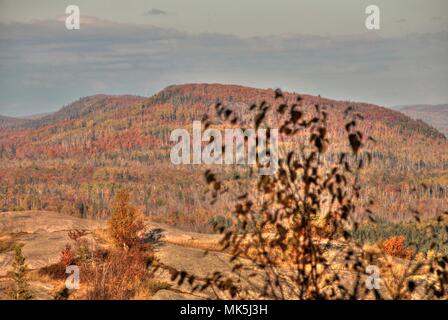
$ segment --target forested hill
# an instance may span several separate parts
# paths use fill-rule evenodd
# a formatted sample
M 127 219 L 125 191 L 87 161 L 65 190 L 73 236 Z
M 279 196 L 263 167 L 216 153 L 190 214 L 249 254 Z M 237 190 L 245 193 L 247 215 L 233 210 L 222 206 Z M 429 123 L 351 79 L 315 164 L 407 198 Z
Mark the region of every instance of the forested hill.
M 419 105 L 401 106 L 396 108 L 400 111 L 413 119 L 417 120 L 419 119 L 429 124 L 444 134 L 448 138 L 448 104 L 443 104 L 439 105 Z
M 184 225 L 207 224 L 209 218 L 215 214 L 223 214 L 224 208 L 212 209 L 205 205 L 202 192 L 203 184 L 201 166 L 172 166 L 169 158 L 171 130 L 178 128 L 190 128 L 193 120 L 201 120 L 205 113 L 212 115 L 215 111 L 214 105 L 219 101 L 235 110 L 245 118 L 250 126 L 249 108 L 251 104 L 263 101 L 275 105 L 274 90 L 250 88 L 236 85 L 208 84 L 186 84 L 169 87 L 150 97 L 97 95 L 80 99 L 56 112 L 36 119 L 19 119 L 1 118 L 0 123 L 8 124 L 0 127 L 0 210 L 48 209 L 70 213 L 96 216 L 107 215 L 110 209 L 110 201 L 117 189 L 124 186 L 129 189 L 144 212 L 167 222 Z M 448 194 L 448 141 L 440 132 L 421 121 L 414 120 L 399 112 L 371 104 L 336 100 L 301 94 L 304 111 L 314 110 L 314 103 L 323 106 L 329 114 L 329 138 L 336 145 L 345 144 L 344 111 L 350 106 L 365 119 L 359 123 L 359 129 L 366 135 L 372 136 L 378 141 L 373 149 L 375 167 L 368 171 L 365 177 L 365 184 L 369 195 L 376 195 L 383 204 L 382 212 L 389 215 L 400 214 L 404 209 L 394 207 L 393 197 L 409 197 L 409 203 L 431 209 Z M 189 214 L 199 208 L 205 208 L 205 218 Z M 295 101 L 297 93 L 284 93 L 289 102 Z M 413 188 L 420 192 L 420 198 L 410 194 Z M 425 197 L 434 198 L 436 202 L 428 202 Z M 420 187 L 421 183 L 425 183 L 427 190 Z

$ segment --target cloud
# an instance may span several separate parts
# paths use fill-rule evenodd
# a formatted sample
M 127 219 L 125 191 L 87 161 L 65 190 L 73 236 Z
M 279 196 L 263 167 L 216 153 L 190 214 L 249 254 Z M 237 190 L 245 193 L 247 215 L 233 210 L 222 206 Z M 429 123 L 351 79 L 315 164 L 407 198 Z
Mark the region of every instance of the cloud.
M 407 19 L 403 18 L 396 20 L 396 23 L 406 23 L 409 21 Z
M 92 18 L 78 30 L 66 30 L 64 22 L 56 20 L 25 23 L 0 24 L 0 114 L 21 115 L 45 112 L 55 109 L 80 97 L 98 93 L 150 95 L 171 84 L 193 82 L 209 82 L 236 83 L 258 87 L 278 87 L 299 92 L 318 94 L 332 98 L 365 101 L 391 105 L 423 103 L 441 103 L 447 100 L 448 66 L 445 61 L 448 54 L 447 32 L 391 38 L 374 37 L 370 33 L 354 36 L 335 37 L 300 35 L 242 38 L 230 35 L 214 34 L 190 34 L 171 29 L 142 25 L 116 23 Z
M 151 8 L 151 9 L 144 13 L 144 15 L 149 16 L 168 15 L 166 14 L 168 13 L 164 11 L 156 8 Z

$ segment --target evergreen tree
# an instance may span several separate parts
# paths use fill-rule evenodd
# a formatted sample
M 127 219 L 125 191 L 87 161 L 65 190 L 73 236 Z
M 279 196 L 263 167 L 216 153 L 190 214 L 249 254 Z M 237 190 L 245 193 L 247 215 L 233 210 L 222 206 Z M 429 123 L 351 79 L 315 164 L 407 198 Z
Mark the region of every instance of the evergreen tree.
M 12 299 L 17 300 L 28 300 L 32 298 L 31 292 L 29 290 L 28 285 L 25 274 L 27 269 L 25 258 L 23 255 L 21 246 L 17 245 L 15 248 L 15 254 L 13 266 L 13 270 L 11 273 L 11 277 L 14 282 L 13 288 L 11 294 Z

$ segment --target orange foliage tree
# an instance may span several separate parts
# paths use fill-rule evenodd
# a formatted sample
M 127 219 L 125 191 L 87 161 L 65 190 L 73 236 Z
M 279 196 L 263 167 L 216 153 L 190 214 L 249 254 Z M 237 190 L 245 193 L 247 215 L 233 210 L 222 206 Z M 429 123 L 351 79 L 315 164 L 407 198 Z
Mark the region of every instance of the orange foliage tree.
M 410 260 L 413 254 L 414 253 L 412 248 L 406 248 L 405 243 L 405 238 L 402 234 L 401 236 L 395 236 L 391 237 L 383 242 L 382 244 L 382 248 L 386 254 L 397 257 L 405 259 Z
M 129 204 L 129 193 L 125 190 L 120 190 L 117 195 L 113 207 L 113 213 L 111 218 L 108 223 L 109 233 L 117 247 L 121 247 L 127 250 L 138 244 L 140 240 L 139 234 L 143 231 L 144 227 L 143 218 L 141 213 L 136 208 Z

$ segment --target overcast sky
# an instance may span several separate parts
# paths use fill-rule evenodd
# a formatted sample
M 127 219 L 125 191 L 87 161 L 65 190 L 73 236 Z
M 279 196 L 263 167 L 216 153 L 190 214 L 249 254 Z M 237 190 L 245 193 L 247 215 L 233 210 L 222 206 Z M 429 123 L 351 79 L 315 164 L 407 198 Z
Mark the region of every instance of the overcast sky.
M 19 116 L 54 111 L 80 97 L 98 93 L 150 95 L 171 84 L 194 82 L 234 83 L 258 87 L 277 87 L 305 93 L 318 94 L 331 98 L 371 102 L 388 106 L 393 105 L 448 102 L 448 0 L 327 0 L 131 0 L 127 1 L 95 0 L 0 0 L 0 115 Z M 371 32 L 365 28 L 365 7 L 370 4 L 378 5 L 381 11 L 381 30 Z M 65 30 L 65 7 L 71 4 L 79 5 L 81 12 L 81 30 Z

